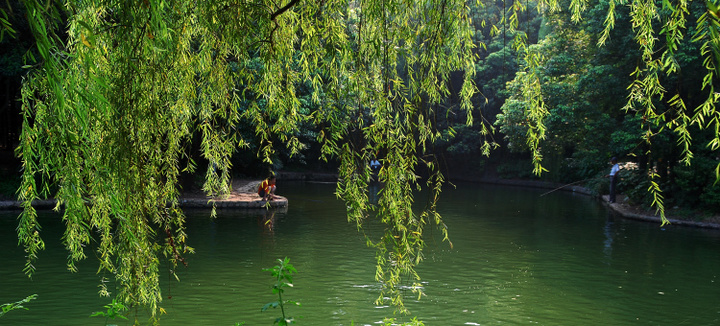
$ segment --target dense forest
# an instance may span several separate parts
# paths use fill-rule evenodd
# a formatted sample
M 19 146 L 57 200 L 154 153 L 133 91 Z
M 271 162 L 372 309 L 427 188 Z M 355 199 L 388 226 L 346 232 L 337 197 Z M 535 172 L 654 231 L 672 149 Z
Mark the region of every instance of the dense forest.
M 372 215 L 388 225 L 387 235 L 373 244 L 378 250 L 378 278 L 387 286 L 384 295 L 403 311 L 398 286 L 420 261 L 425 227 L 446 229 L 434 206 L 446 178 L 478 179 L 489 176 L 539 179 L 563 183 L 582 181 L 599 193 L 606 192 L 610 157 L 618 157 L 623 164 L 621 189 L 633 203 L 660 209 L 677 206 L 720 212 L 720 192 L 715 186 L 717 173 L 718 121 L 715 113 L 718 18 L 713 2 L 568 1 L 484 2 L 445 1 L 397 2 L 392 1 L 248 2 L 223 1 L 192 4 L 170 1 L 64 3 L 11 0 L 2 12 L 1 64 L 3 97 L 0 147 L 5 151 L 3 175 L 17 178 L 18 196 L 26 205 L 19 226 L 20 241 L 28 250 L 27 272 L 32 274 L 34 254 L 44 246 L 30 201 L 51 195 L 61 202 L 69 227 L 63 242 L 71 254 L 68 264 L 85 257 L 84 248 L 92 235 L 101 238 L 97 249 L 102 268 L 113 271 L 122 287 L 121 300 L 156 310 L 160 291 L 156 282 L 158 253 L 175 263 L 192 248 L 185 245 L 182 211 L 175 205 L 183 186 L 204 174 L 202 189 L 211 194 L 226 194 L 230 175 L 259 175 L 270 170 L 339 171 L 338 196 L 348 202 L 348 219 L 359 224 Z M 368 161 L 377 156 L 381 161 L 380 181 L 386 181 L 378 206 L 367 203 Z M 413 192 L 422 186 L 434 190 L 425 211 L 412 211 Z

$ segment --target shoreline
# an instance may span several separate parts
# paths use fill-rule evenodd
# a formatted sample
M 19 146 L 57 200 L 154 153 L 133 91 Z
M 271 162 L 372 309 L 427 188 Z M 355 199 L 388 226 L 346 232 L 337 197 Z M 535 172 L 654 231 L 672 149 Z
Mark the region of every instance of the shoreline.
M 489 184 L 546 189 L 553 191 L 560 191 L 577 193 L 596 198 L 602 202 L 607 207 L 622 217 L 628 219 L 643 221 L 653 223 L 662 224 L 662 220 L 660 216 L 647 211 L 645 208 L 624 203 L 626 196 L 622 194 L 618 194 L 616 203 L 610 203 L 607 195 L 598 196 L 589 189 L 584 187 L 575 185 L 562 187 L 564 185 L 543 181 L 515 179 L 485 178 L 469 180 L 468 181 Z M 695 227 L 711 229 L 720 229 L 720 221 L 697 221 L 679 218 L 670 214 L 666 211 L 666 217 L 671 226 L 674 225 Z
M 547 193 L 558 191 L 571 192 L 597 198 L 608 208 L 624 218 L 654 223 L 661 225 L 662 221 L 659 215 L 651 213 L 641 207 L 624 204 L 625 195 L 619 194 L 617 203 L 609 203 L 607 195 L 599 196 L 584 187 L 576 185 L 561 187 L 564 185 L 543 181 L 515 179 L 486 178 L 466 180 L 471 182 L 528 188 L 537 188 L 551 190 Z M 214 203 L 216 208 L 253 209 L 268 208 L 255 191 L 260 181 L 245 179 L 233 180 L 233 188 L 229 197 L 224 199 L 215 199 L 200 192 L 189 192 L 182 195 L 178 199 L 178 205 L 182 208 L 212 208 Z M 292 181 L 320 181 L 337 182 L 337 174 L 331 173 L 303 172 L 276 172 L 278 179 Z M 666 216 L 671 225 L 696 227 L 711 229 L 720 229 L 720 220 L 714 219 L 707 221 L 696 221 L 681 218 L 668 214 Z M 0 210 L 18 210 L 22 209 L 20 201 L 0 201 Z M 38 209 L 53 209 L 56 205 L 56 200 L 37 200 L 32 205 Z M 282 196 L 278 196 L 279 198 L 270 202 L 272 208 L 288 208 L 288 199 Z

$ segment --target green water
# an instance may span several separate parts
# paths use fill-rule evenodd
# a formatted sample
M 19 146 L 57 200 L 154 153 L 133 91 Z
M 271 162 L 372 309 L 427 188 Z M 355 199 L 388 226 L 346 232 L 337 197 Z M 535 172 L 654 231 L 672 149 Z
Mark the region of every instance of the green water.
M 720 325 L 720 254 L 720 231 L 670 226 L 661 229 L 658 224 L 617 219 L 593 198 L 558 192 L 539 197 L 545 191 L 461 183 L 457 189 L 446 189 L 439 207 L 449 228 L 453 247 L 439 241 L 439 231 L 428 242 L 424 261 L 418 269 L 426 295 L 418 301 L 408 292 L 407 307 L 428 325 Z M 271 325 L 279 311 L 259 312 L 263 304 L 275 300 L 270 291 L 272 279 L 260 269 L 273 266 L 278 258 L 289 257 L 299 272 L 286 298 L 298 300 L 303 306 L 289 308 L 289 316 L 301 317 L 297 325 L 374 325 L 394 312 L 391 307 L 374 305 L 381 286 L 374 280 L 374 250 L 365 247 L 363 234 L 345 220 L 344 205 L 335 199 L 333 184 L 280 183 L 278 192 L 290 198 L 289 210 L 271 216 L 256 212 L 220 210 L 216 220 L 208 219 L 209 211 L 188 211 L 187 231 L 196 253 L 187 259 L 190 266 L 178 268 L 180 283 L 163 276 L 165 314 L 160 325 L 231 325 L 243 321 L 248 325 Z M 0 302 L 15 301 L 35 292 L 40 297 L 27 305 L 29 311 L 13 311 L 0 319 L 0 325 L 104 325 L 105 319 L 87 317 L 110 300 L 97 297 L 99 279 L 92 250 L 76 274 L 65 272 L 66 253 L 59 243 L 63 226 L 56 213 L 42 212 L 43 233 L 48 247 L 41 255 L 32 281 L 22 274 L 23 252 L 18 248 L 15 232 L 17 212 L 0 212 L 0 243 L 3 249 L 0 270 Z M 376 235 L 382 226 L 370 223 L 364 232 Z M 140 322 L 146 322 L 144 314 L 138 314 Z M 271 226 L 263 222 L 271 218 Z

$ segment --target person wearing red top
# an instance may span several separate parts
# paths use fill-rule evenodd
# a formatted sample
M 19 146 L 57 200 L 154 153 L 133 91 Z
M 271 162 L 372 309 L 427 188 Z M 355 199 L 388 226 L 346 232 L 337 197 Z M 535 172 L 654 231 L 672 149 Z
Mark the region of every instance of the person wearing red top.
M 261 182 L 258 188 L 258 194 L 262 199 L 263 201 L 272 200 L 276 198 L 275 194 L 276 186 L 276 176 L 271 176 Z

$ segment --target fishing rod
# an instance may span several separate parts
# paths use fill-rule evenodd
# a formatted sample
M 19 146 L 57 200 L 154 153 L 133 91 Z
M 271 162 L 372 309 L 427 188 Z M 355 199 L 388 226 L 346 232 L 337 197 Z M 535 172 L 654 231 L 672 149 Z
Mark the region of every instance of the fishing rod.
M 595 178 L 590 178 L 582 180 L 577 181 L 563 185 L 557 188 L 551 190 L 540 195 L 540 197 L 556 191 L 561 189 L 565 187 L 584 182 L 596 179 L 600 179 L 600 177 L 593 177 Z

